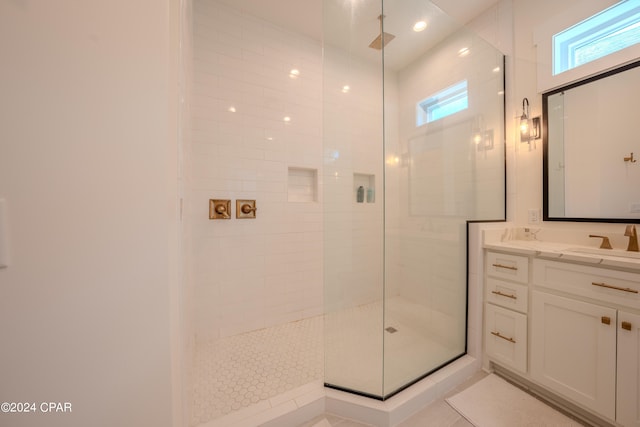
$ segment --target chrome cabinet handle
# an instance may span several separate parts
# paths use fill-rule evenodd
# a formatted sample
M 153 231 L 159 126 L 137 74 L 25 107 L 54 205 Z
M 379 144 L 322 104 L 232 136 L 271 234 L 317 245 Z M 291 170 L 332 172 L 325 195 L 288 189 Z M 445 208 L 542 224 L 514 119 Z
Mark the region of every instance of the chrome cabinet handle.
M 500 264 L 492 264 L 492 266 L 499 268 L 501 268 L 513 270 L 518 270 L 518 268 L 516 267 L 511 266 L 507 266 Z
M 611 289 L 618 290 L 626 292 L 638 294 L 638 290 L 633 289 L 629 288 L 624 288 L 606 284 L 607 283 L 592 282 L 592 285 L 595 286 Z
M 510 342 L 515 344 L 517 342 L 512 338 L 506 337 L 502 335 L 498 332 L 491 331 L 491 334 L 498 337 L 502 339 Z
M 490 291 L 494 294 L 505 297 L 510 298 L 515 300 L 518 298 L 514 295 L 506 294 L 499 291 L 494 291 L 496 290 L 492 291 Z

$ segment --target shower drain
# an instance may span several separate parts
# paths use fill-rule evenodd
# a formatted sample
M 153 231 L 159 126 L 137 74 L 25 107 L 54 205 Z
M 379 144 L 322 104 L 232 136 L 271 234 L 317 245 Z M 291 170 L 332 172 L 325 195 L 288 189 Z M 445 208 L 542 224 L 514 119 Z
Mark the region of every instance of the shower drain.
M 384 329 L 386 330 L 386 331 L 390 333 L 394 333 L 397 332 L 397 329 L 391 326 L 388 327 Z

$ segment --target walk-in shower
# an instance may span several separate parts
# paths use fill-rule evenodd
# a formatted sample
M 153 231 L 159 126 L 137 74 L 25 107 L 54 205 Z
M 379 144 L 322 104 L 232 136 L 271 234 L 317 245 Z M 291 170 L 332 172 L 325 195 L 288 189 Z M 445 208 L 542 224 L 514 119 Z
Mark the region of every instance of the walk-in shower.
M 191 394 L 192 426 L 263 404 L 283 392 L 313 382 L 383 400 L 466 352 L 466 221 L 505 219 L 504 136 L 504 70 L 502 53 L 426 0 L 192 0 L 192 66 L 187 99 L 190 124 L 185 148 L 187 273 L 193 296 L 195 344 Z M 234 212 L 220 220 L 208 220 L 209 199 L 226 200 L 256 200 L 256 219 L 237 219 Z M 369 47 L 378 39 L 379 49 Z

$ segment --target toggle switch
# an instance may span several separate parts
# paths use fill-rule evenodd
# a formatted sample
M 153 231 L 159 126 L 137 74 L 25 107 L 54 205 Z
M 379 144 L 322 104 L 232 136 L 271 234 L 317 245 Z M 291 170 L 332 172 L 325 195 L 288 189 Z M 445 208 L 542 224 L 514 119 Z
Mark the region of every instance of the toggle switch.
M 231 200 L 219 199 L 209 199 L 209 219 L 231 219 L 230 213 L 231 205 Z
M 257 209 L 255 200 L 236 200 L 236 218 L 241 219 L 256 218 L 256 211 Z

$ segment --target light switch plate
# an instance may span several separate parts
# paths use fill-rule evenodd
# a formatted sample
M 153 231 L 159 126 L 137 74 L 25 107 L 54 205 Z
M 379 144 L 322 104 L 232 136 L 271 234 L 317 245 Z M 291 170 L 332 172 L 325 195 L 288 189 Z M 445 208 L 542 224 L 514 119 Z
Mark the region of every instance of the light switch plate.
M 0 199 L 0 268 L 5 268 L 9 266 L 9 261 L 8 234 L 9 230 L 8 226 L 6 200 L 4 199 Z

